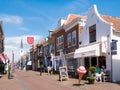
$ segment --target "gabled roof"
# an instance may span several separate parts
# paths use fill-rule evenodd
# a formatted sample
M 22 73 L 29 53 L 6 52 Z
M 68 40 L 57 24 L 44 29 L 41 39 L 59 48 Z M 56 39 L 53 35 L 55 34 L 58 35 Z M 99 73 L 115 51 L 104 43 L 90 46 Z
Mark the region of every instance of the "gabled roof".
M 113 24 L 113 27 L 115 31 L 119 31 L 120 33 L 120 18 L 112 16 L 109 16 L 101 14 L 99 15 L 106 21 Z
M 66 24 L 68 24 L 72 22 L 73 20 L 78 18 L 82 19 L 86 19 L 87 17 L 86 16 L 82 16 L 75 14 L 69 14 L 66 20 Z
M 75 14 L 69 14 L 66 19 L 66 22 L 61 26 L 54 29 L 54 33 L 58 32 L 59 30 L 64 29 L 62 28 L 70 25 L 71 25 L 72 21 L 74 23 L 75 20 L 78 19 L 85 19 L 85 21 L 87 17 L 85 16 L 83 16 Z

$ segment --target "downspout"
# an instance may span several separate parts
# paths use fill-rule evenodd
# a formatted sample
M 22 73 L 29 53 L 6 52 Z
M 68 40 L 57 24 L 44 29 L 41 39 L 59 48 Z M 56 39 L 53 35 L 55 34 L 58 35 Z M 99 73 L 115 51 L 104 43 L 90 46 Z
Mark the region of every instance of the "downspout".
M 110 79 L 113 83 L 113 61 L 111 51 L 111 44 L 112 42 L 111 43 L 112 39 L 113 32 L 112 25 L 111 25 L 109 38 L 109 45 L 110 47 L 109 48 L 111 61 L 111 74 L 110 72 L 111 79 Z

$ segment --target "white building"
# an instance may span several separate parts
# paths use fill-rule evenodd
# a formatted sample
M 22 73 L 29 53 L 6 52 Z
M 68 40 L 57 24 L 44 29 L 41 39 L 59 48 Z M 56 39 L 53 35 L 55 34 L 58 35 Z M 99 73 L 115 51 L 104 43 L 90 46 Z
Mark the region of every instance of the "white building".
M 79 60 L 81 65 L 85 65 L 87 67 L 92 66 L 99 65 L 100 68 L 103 64 L 105 66 L 108 71 L 110 71 L 110 77 L 111 81 L 116 82 L 116 81 L 120 81 L 120 18 L 109 16 L 103 15 L 98 13 L 96 6 L 95 4 L 93 7 L 92 7 L 88 10 L 88 14 L 86 24 L 83 31 L 80 35 L 79 40 L 79 47 L 76 51 L 75 49 L 74 59 L 75 58 Z

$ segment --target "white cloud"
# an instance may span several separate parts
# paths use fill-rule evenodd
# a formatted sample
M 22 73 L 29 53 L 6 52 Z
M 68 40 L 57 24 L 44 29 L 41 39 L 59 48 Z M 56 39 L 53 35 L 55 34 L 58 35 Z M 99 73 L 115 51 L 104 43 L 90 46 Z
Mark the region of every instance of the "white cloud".
M 11 45 L 6 45 L 5 48 L 7 50 L 12 50 L 10 49 L 17 50 L 18 50 L 18 48 Z
M 2 14 L 1 13 L 0 18 L 3 22 L 7 23 L 20 24 L 23 22 L 23 18 L 22 17 L 13 15 Z

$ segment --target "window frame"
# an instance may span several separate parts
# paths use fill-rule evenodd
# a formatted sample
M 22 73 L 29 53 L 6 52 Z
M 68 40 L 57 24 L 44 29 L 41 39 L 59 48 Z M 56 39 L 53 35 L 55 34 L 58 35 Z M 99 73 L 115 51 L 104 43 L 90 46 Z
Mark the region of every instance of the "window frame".
M 63 50 L 64 44 L 64 38 L 62 34 L 61 36 L 57 37 L 56 41 L 57 40 L 56 42 L 57 50 L 58 51 Z
M 72 40 L 71 38 L 72 44 L 72 46 L 75 46 L 77 41 L 77 39 L 76 30 L 74 30 L 71 35 L 72 35 Z M 74 35 L 74 33 L 75 33 L 75 34 Z M 73 43 L 74 42 L 76 43 Z
M 89 43 L 97 42 L 96 41 L 96 24 L 95 24 L 89 27 Z

